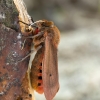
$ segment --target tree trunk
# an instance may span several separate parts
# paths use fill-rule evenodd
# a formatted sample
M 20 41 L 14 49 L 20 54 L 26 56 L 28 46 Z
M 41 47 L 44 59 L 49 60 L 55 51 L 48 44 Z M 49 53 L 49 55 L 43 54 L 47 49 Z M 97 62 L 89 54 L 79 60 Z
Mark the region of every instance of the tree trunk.
M 29 59 L 29 57 L 28 56 L 25 60 L 21 61 L 22 59 L 23 58 L 29 54 L 31 49 L 31 44 L 32 40 L 31 39 L 27 39 L 24 45 L 24 47 L 22 50 L 22 46 L 24 42 L 25 38 L 23 38 L 24 33 L 21 32 L 21 29 L 19 23 L 18 24 L 19 16 L 18 18 L 19 13 L 13 1 L 14 0 L 0 0 L 0 59 L 1 63 L 0 64 L 0 100 L 32 100 L 32 93 L 31 95 L 28 89 L 28 80 L 25 76 L 28 69 Z

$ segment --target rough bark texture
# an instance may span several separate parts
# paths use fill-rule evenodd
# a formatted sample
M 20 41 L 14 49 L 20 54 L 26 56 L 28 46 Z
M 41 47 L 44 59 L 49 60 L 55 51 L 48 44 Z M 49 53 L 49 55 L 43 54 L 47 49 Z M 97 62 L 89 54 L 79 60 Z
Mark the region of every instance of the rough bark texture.
M 18 23 L 18 13 L 16 8 L 13 2 L 13 0 L 0 0 L 0 63 L 1 61 L 0 66 L 0 100 L 31 100 L 31 94 L 29 94 L 28 90 L 27 92 L 28 88 L 24 90 L 22 83 L 23 79 L 25 76 L 27 69 L 28 69 L 29 57 L 24 60 L 25 61 L 17 62 L 19 61 L 23 58 L 30 53 L 31 43 L 32 42 L 31 39 L 27 39 L 25 43 L 24 48 L 21 50 L 22 45 L 24 41 L 23 34 L 25 33 L 21 33 L 19 24 Z M 26 83 L 27 78 L 23 83 L 26 84 Z

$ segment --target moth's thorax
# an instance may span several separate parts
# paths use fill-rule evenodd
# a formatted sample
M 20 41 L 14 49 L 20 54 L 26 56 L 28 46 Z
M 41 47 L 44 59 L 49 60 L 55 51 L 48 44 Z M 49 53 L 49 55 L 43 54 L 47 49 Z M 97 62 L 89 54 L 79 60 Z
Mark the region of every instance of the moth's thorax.
M 38 28 L 39 26 L 40 29 L 44 27 L 47 28 L 55 26 L 53 25 L 55 24 L 51 21 L 44 20 L 40 20 L 35 22 Z
M 53 44 L 54 45 L 57 47 L 59 43 L 60 39 L 60 32 L 57 27 L 56 27 L 52 21 L 42 20 L 37 21 L 35 22 L 37 27 L 38 27 L 38 29 L 40 33 L 43 32 L 43 35 L 41 35 L 33 39 L 34 47 L 37 48 L 41 43 L 45 42 L 46 37 L 48 36 L 50 40 Z M 38 34 L 38 33 L 37 32 L 37 34 Z

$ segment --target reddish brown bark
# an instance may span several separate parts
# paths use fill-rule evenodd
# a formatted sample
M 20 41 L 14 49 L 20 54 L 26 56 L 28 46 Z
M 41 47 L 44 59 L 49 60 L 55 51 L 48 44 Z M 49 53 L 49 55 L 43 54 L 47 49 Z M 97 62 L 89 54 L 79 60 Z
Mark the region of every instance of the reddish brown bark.
M 0 19 L 0 100 L 16 100 L 18 97 L 18 100 L 27 100 L 25 99 L 22 98 L 29 98 L 28 100 L 31 100 L 31 94 L 26 90 L 22 89 L 22 83 L 23 79 L 25 76 L 27 69 L 28 69 L 29 57 L 24 60 L 25 61 L 17 62 L 19 61 L 23 58 L 30 53 L 31 45 L 31 39 L 27 39 L 25 43 L 24 47 L 21 51 L 21 48 L 25 38 L 23 38 L 24 33 L 21 33 L 20 28 L 18 22 L 18 16 L 17 12 L 13 12 L 15 11 L 14 5 L 10 5 L 10 7 L 8 7 L 7 2 L 7 0 L 0 0 L 0 15 L 2 11 L 3 15 L 4 14 L 5 18 L 3 18 L 3 16 Z M 23 94 L 27 97 L 23 97 L 22 95 Z M 8 0 L 11 1 L 12 3 L 12 0 Z M 9 15 L 9 20 L 8 18 Z
M 24 40 L 21 36 L 22 34 L 21 32 L 17 32 L 11 29 L 7 29 L 9 28 L 2 26 L 4 25 L 0 25 L 0 62 L 1 60 L 0 67 L 0 98 L 3 98 L 0 100 L 15 100 L 14 98 L 17 96 L 21 94 L 21 86 L 22 80 L 24 77 L 27 70 L 29 61 L 29 57 L 24 60 L 25 61 L 19 62 L 18 63 L 16 62 L 20 60 L 31 52 L 29 52 L 30 48 L 31 40 L 27 39 L 25 46 L 23 50 L 21 50 L 21 46 Z

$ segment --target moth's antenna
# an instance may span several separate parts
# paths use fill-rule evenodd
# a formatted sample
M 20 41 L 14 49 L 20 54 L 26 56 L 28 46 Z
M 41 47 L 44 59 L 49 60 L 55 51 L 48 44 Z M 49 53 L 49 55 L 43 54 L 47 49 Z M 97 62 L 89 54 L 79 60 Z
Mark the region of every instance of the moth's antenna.
M 20 20 L 17 22 L 20 22 L 26 25 L 37 28 L 37 26 L 33 25 L 36 23 L 28 24 Z
M 34 22 L 33 17 L 31 17 L 31 20 L 33 24 Z
M 30 24 L 28 24 L 20 20 L 17 22 L 20 22 L 26 25 L 30 26 Z

